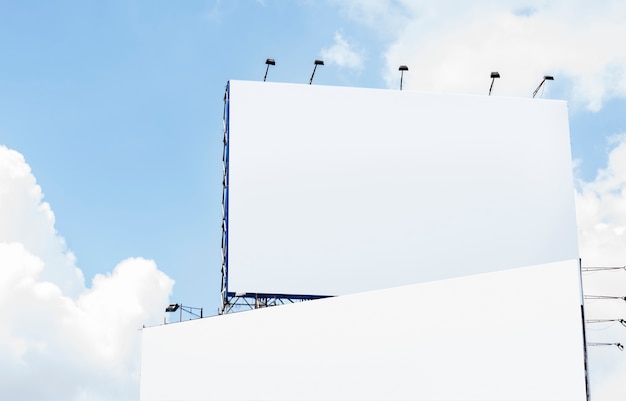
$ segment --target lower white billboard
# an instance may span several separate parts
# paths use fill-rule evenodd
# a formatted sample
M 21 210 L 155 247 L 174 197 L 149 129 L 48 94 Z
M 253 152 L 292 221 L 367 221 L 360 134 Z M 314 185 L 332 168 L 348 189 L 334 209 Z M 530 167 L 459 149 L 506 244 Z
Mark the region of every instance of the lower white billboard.
M 227 100 L 228 171 L 226 216 L 227 234 L 227 283 L 229 292 L 287 294 L 338 295 L 578 258 L 567 106 L 564 101 L 425 93 L 406 91 L 235 81 L 230 81 Z
M 586 397 L 583 330 L 578 260 L 561 262 L 356 294 L 219 316 L 143 329 L 143 340 L 140 400 L 145 401 L 180 400 L 413 400 L 584 401 Z

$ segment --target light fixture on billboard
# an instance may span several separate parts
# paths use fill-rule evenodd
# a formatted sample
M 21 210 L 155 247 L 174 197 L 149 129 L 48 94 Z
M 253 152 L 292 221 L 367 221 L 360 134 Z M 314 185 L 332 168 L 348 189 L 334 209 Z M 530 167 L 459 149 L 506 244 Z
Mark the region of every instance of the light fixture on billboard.
M 197 318 L 203 318 L 203 308 L 186 306 L 179 304 L 175 303 L 177 304 L 170 304 L 167 308 L 166 306 L 165 312 L 175 312 L 180 309 L 180 314 L 179 321 L 182 321 L 182 315 L 183 311 Z M 199 310 L 200 314 L 195 313 L 194 310 Z
M 626 301 L 626 296 L 621 297 L 619 296 L 613 296 L 593 295 L 586 295 L 585 294 L 584 299 L 591 299 L 595 300 L 602 299 L 610 299 L 621 300 Z
M 626 270 L 626 266 L 612 266 L 614 267 L 608 266 L 604 266 L 584 267 L 584 266 L 580 268 L 582 272 L 604 271 L 607 270 Z
M 400 73 L 401 72 L 400 89 L 401 90 L 402 90 L 403 84 L 403 75 L 404 71 L 408 71 L 408 67 L 405 65 L 401 65 L 399 68 Z
M 550 81 L 554 80 L 554 77 L 549 75 L 545 75 L 543 78 L 543 79 L 536 89 L 535 90 L 532 97 L 535 98 L 536 95 L 542 86 L 544 85 L 545 81 Z
M 320 65 L 324 65 L 324 61 L 322 60 L 315 60 L 314 63 L 314 69 L 311 76 L 309 83 L 310 84 L 312 84 L 312 81 L 314 77 L 316 70 L 317 66 Z
M 274 66 L 275 64 L 275 60 L 270 58 L 268 58 L 267 60 L 266 58 L 265 64 L 267 65 L 265 74 L 263 82 L 264 81 L 265 83 L 267 76 L 270 65 Z
M 626 326 L 626 320 L 622 319 L 589 319 L 591 320 L 586 320 L 586 323 L 601 323 L 618 322 L 624 326 L 625 328 Z
M 615 346 L 621 351 L 623 351 L 624 347 L 621 343 L 617 342 L 615 343 L 587 343 L 588 346 Z
M 492 80 L 490 86 L 488 95 L 490 96 L 491 94 L 495 79 L 498 78 L 500 78 L 500 76 L 499 72 L 491 72 L 490 76 Z

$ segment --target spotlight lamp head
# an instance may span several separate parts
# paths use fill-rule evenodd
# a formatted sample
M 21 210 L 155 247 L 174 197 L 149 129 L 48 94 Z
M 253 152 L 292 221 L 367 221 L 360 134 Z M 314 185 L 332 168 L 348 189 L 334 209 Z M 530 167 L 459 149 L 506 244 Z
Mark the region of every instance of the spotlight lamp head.
M 622 326 L 626 327 L 626 320 L 624 319 L 591 319 L 584 321 L 587 323 L 602 323 L 619 322 Z
M 309 84 L 311 85 L 316 71 L 316 69 L 318 65 L 324 65 L 324 62 L 325 61 L 316 59 L 314 62 L 314 69 L 310 78 Z
M 170 304 L 165 310 L 165 312 L 175 312 L 181 306 L 178 304 Z
M 532 97 L 535 98 L 535 97 L 546 81 L 553 81 L 554 79 L 554 77 L 550 75 L 544 75 L 542 80 L 541 82 L 535 90 Z
M 490 77 L 492 79 L 491 84 L 490 86 L 488 95 L 490 96 L 492 91 L 493 85 L 496 78 L 500 78 L 500 76 L 499 72 L 491 72 Z
M 582 272 L 595 272 L 599 271 L 618 270 L 626 270 L 626 266 L 590 266 L 584 267 L 584 265 L 581 269 Z
M 267 77 L 268 72 L 270 65 L 273 66 L 276 64 L 274 59 L 270 58 L 267 58 L 265 62 L 266 66 L 267 65 L 263 81 L 265 82 Z
M 587 343 L 588 346 L 615 346 L 621 351 L 625 350 L 624 349 L 624 347 L 621 343 L 617 342 L 615 343 Z
M 626 296 L 616 296 L 598 295 L 584 295 L 584 299 L 597 300 L 604 300 L 608 299 L 613 300 L 621 300 L 626 302 Z
M 399 71 L 401 72 L 400 89 L 401 90 L 402 90 L 403 84 L 403 73 L 406 71 L 408 71 L 408 67 L 406 65 L 402 65 L 400 66 L 399 67 Z

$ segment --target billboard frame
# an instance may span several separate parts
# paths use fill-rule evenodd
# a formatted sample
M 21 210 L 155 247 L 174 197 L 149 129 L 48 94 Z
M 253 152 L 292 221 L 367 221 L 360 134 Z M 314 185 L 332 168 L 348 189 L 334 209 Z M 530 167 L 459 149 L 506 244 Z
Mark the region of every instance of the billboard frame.
M 370 88 L 350 88 L 228 80 L 225 88 L 223 118 L 222 275 L 221 286 L 222 312 L 234 304 L 268 305 L 278 300 L 306 300 L 453 277 L 578 257 L 575 233 L 575 213 L 571 190 L 571 158 L 565 101 L 533 101 L 515 98 L 492 99 L 466 95 L 392 91 Z M 446 242 L 457 244 L 455 253 L 447 252 Z M 499 222 L 511 220 L 515 229 L 506 228 Z M 546 246 L 557 234 L 561 240 L 554 246 Z M 536 236 L 536 226 L 550 224 Z M 499 252 L 488 252 L 492 240 Z M 535 120 L 547 122 L 537 131 Z M 453 109 L 456 119 L 444 118 Z M 362 110 L 376 110 L 363 118 Z M 510 235 L 493 234 L 503 229 Z M 520 122 L 511 130 L 511 120 Z M 522 212 L 511 214 L 511 208 L 517 208 Z M 469 126 L 472 135 L 463 135 Z M 434 264 L 443 268 L 428 269 Z M 530 219 L 519 216 L 541 216 Z M 389 208 L 390 201 L 398 207 Z
M 221 306 L 218 314 L 224 314 L 234 312 L 236 308 L 255 309 L 272 306 L 331 297 L 329 295 L 293 294 L 288 294 L 245 292 L 233 292 L 228 290 L 228 275 L 229 271 L 228 256 L 229 249 L 228 245 L 229 221 L 229 172 L 230 126 L 229 120 L 230 114 L 230 81 L 228 81 L 226 87 L 224 97 L 223 122 L 223 152 L 222 159 L 223 169 L 222 192 L 222 221 L 221 226 L 222 230 L 221 241 Z

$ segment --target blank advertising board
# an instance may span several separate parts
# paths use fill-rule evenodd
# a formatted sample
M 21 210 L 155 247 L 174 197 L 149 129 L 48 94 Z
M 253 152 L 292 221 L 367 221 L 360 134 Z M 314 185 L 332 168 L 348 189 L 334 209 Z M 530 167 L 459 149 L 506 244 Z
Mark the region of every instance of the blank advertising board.
M 565 101 L 426 93 L 420 92 L 240 81 L 229 81 L 227 108 L 228 146 L 228 291 L 285 294 L 339 295 L 578 258 L 567 106 Z
M 140 401 L 186 400 L 191 401 L 222 400 L 264 400 L 268 401 L 323 400 L 533 401 L 586 401 L 581 300 L 578 259 L 554 263 L 347 295 L 148 328 L 143 330 Z

